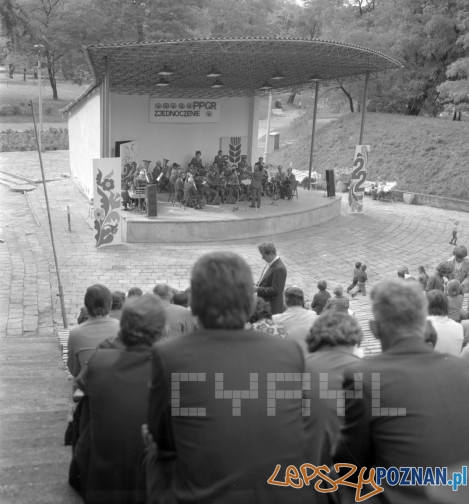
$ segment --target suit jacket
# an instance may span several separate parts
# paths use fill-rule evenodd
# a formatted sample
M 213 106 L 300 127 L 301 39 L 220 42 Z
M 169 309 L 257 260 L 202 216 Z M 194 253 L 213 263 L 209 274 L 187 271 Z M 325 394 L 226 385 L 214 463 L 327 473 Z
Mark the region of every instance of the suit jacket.
M 86 504 L 100 504 L 106 502 L 117 504 L 144 504 L 146 496 L 144 481 L 140 469 L 140 462 L 144 448 L 141 433 L 141 425 L 146 423 L 148 404 L 148 391 L 147 387 L 151 374 L 151 349 L 147 346 L 140 346 L 130 349 L 98 349 L 90 359 L 86 369 L 79 379 L 80 388 L 85 392 L 88 424 L 84 425 L 80 424 L 80 436 L 74 450 L 74 457 L 79 469 L 79 490 Z
M 467 460 L 469 443 L 469 403 L 466 399 L 469 388 L 469 366 L 461 359 L 436 352 L 416 336 L 399 340 L 393 347 L 374 357 L 362 360 L 345 371 L 344 389 L 353 389 L 354 373 L 363 373 L 363 399 L 346 399 L 345 422 L 334 455 L 334 461 L 355 464 L 359 467 L 443 467 Z M 373 503 L 419 504 L 428 503 L 424 486 L 390 486 L 383 482 L 384 491 L 373 498 Z M 379 373 L 380 408 L 390 408 L 384 411 L 378 410 L 379 416 L 373 416 L 371 373 Z M 388 413 L 396 413 L 395 408 L 406 408 L 405 416 L 392 416 Z
M 311 389 L 305 393 L 311 401 L 311 414 L 308 418 L 307 423 L 308 447 L 310 451 L 308 459 L 311 463 L 317 466 L 324 464 L 331 468 L 332 464 L 332 450 L 338 439 L 340 427 L 344 417 L 338 415 L 339 406 L 337 399 L 326 399 L 320 396 L 321 386 L 320 373 L 327 373 L 328 381 L 327 391 L 341 391 L 343 385 L 344 371 L 347 366 L 358 362 L 359 358 L 349 348 L 340 346 L 333 347 L 323 346 L 315 352 L 309 354 L 306 358 L 306 372 L 311 373 Z
M 270 266 L 259 283 L 257 295 L 263 298 L 270 303 L 272 314 L 283 313 L 283 296 L 287 273 L 286 267 L 280 258 L 279 258 Z
M 267 483 L 277 464 L 282 464 L 282 479 L 287 465 L 294 464 L 299 468 L 306 460 L 304 426 L 300 399 L 278 399 L 274 401 L 275 411 L 268 409 L 267 383 L 268 373 L 300 373 L 304 371 L 304 359 L 302 351 L 295 342 L 250 330 L 203 329 L 197 332 L 157 344 L 153 348 L 153 368 L 149 402 L 149 427 L 157 444 L 158 460 L 154 471 L 155 481 L 150 485 L 151 497 L 149 502 L 168 502 L 234 504 L 289 504 L 316 503 L 318 494 L 311 486 L 300 489 L 278 487 Z M 279 382 L 275 383 L 277 389 L 300 390 L 300 382 Z M 163 482 L 171 495 L 164 495 Z
M 103 341 L 109 338 L 113 338 L 118 335 L 119 327 L 119 321 L 106 315 L 105 317 L 97 317 L 91 318 L 79 325 L 71 329 L 69 333 L 67 365 L 71 374 L 76 377 L 88 359 L 93 353 L 97 346 Z
M 167 335 L 169 337 L 177 337 L 193 331 L 196 326 L 194 317 L 189 309 L 181 306 L 165 302 L 166 323 Z
M 316 312 L 304 308 L 300 306 L 290 306 L 282 313 L 273 315 L 272 318 L 275 323 L 285 329 L 288 335 L 288 337 L 296 341 L 302 348 L 306 355 L 308 352 L 306 342 L 306 337 L 317 316 Z

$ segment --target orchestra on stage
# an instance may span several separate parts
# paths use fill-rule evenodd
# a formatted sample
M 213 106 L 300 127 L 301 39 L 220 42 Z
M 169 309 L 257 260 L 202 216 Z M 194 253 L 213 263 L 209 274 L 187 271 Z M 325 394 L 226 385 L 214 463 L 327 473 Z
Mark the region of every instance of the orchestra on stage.
M 246 155 L 242 155 L 238 163 L 231 163 L 229 157 L 219 150 L 212 163 L 203 163 L 201 151 L 197 151 L 186 168 L 176 163 L 170 164 L 169 160 L 157 161 L 154 167 L 150 168 L 150 161 L 144 161 L 144 166 L 139 166 L 135 174 L 128 174 L 122 178 L 122 199 L 124 210 L 129 210 L 136 207 L 142 210 L 145 205 L 146 185 L 155 183 L 159 193 L 168 192 L 168 201 L 179 203 L 201 210 L 206 204 L 215 205 L 226 203 L 234 204 L 240 201 L 252 200 L 252 206 L 255 206 L 257 178 L 261 180 L 261 194 L 278 199 L 292 199 L 297 183 L 291 167 L 285 172 L 280 164 L 275 172 L 273 165 L 267 165 L 261 156 L 253 167 L 249 163 Z M 258 176 L 255 172 L 262 172 L 262 177 Z

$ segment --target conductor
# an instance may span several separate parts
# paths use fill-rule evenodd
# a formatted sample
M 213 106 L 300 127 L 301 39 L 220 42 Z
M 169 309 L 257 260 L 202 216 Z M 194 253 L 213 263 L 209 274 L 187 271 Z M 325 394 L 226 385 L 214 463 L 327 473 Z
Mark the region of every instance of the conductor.
M 252 175 L 251 193 L 252 197 L 252 202 L 250 206 L 252 208 L 256 208 L 254 207 L 260 208 L 261 204 L 261 198 L 263 174 L 263 166 L 260 164 L 256 164 L 254 167 L 254 171 Z

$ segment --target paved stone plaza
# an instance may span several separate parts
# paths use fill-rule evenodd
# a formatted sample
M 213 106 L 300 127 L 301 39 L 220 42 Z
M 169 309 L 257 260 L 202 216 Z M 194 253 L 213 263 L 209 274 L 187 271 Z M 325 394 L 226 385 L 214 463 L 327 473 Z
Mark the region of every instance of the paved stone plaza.
M 264 267 L 256 247 L 260 241 L 273 241 L 288 268 L 287 284 L 296 284 L 304 290 L 307 299 L 312 300 L 318 279 L 326 279 L 332 288 L 339 284 L 345 287 L 350 283 L 354 262 L 360 260 L 368 265 L 368 290 L 383 277 L 396 275 L 398 267 L 407 266 L 414 275 L 422 264 L 430 274 L 440 260 L 450 257 L 453 249 L 449 243 L 453 220 L 459 220 L 464 228 L 459 243 L 465 243 L 469 227 L 469 214 L 432 208 L 366 200 L 366 212 L 362 215 L 346 215 L 345 197 L 342 203 L 342 215 L 333 221 L 308 229 L 265 238 L 235 241 L 228 232 L 216 242 L 192 245 L 131 244 L 99 249 L 94 248 L 92 223 L 88 220 L 88 201 L 69 180 L 68 151 L 43 154 L 60 273 L 69 325 L 75 324 L 86 286 L 99 281 L 111 289 L 127 291 L 133 285 L 149 291 L 156 282 L 164 282 L 181 289 L 188 286 L 191 267 L 195 259 L 206 252 L 216 250 L 232 250 L 243 256 L 251 266 L 256 279 Z M 13 192 L 0 184 L 0 255 L 1 261 L 0 310 L 1 321 L 0 334 L 0 502 L 5 503 L 80 503 L 66 483 L 70 451 L 63 443 L 71 386 L 64 369 L 57 341 L 57 330 L 63 327 L 43 189 L 41 185 L 30 193 Z M 0 153 L 0 169 L 33 181 L 41 178 L 37 152 Z M 369 316 L 369 299 L 361 296 L 350 303 L 364 329 Z M 365 351 L 369 354 L 380 350 L 366 330 Z M 68 228 L 67 205 L 71 211 L 71 233 Z

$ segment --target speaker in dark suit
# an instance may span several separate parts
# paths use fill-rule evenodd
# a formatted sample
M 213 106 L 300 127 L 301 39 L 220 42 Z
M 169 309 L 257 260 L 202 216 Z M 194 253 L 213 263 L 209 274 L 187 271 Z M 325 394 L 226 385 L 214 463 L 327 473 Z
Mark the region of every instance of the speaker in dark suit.
M 335 195 L 335 175 L 334 170 L 330 169 L 332 170 L 326 170 L 326 177 L 327 193 L 327 197 L 334 197 Z
M 147 217 L 153 217 L 157 216 L 157 184 L 148 184 L 146 187 L 147 212 Z
M 270 304 L 272 315 L 284 312 L 284 290 L 287 274 L 287 270 L 284 264 L 277 254 L 274 244 L 270 243 L 263 243 L 258 248 L 262 257 L 267 263 L 262 274 L 260 279 L 257 284 L 257 296 L 262 298 Z

